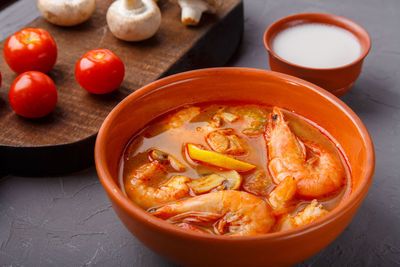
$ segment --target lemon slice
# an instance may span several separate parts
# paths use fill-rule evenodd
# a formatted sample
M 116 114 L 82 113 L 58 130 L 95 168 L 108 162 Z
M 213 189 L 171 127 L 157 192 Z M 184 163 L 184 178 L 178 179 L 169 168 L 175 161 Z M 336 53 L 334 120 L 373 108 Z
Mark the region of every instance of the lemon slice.
M 192 144 L 188 144 L 187 147 L 188 151 L 188 155 L 189 155 L 191 159 L 200 161 L 208 164 L 226 169 L 234 170 L 244 172 L 254 169 L 256 166 L 252 164 L 238 160 L 228 156 L 215 152 L 201 149 L 196 146 Z

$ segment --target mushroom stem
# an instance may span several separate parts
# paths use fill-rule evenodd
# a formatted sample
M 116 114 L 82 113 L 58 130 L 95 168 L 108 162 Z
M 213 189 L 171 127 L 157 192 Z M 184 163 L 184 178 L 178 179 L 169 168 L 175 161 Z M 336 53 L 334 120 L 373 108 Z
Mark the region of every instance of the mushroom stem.
M 207 10 L 208 8 L 207 4 L 203 1 L 199 0 L 178 0 L 179 4 L 180 5 L 182 9 L 181 16 L 181 20 L 183 24 L 188 25 L 197 25 L 199 22 L 201 18 L 203 12 Z
M 201 19 L 202 11 L 200 11 L 191 7 L 186 6 L 182 8 L 181 21 L 186 25 L 197 25 Z
M 141 8 L 143 5 L 142 1 L 140 0 L 124 0 L 124 4 L 126 8 L 127 10 L 128 8 L 128 10 Z

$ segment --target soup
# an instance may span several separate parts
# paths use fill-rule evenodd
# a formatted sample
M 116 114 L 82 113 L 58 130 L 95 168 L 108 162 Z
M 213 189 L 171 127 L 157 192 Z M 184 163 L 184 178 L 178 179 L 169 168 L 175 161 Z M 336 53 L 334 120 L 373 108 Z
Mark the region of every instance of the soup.
M 208 103 L 184 107 L 161 116 L 147 125 L 129 141 L 121 160 L 120 185 L 125 194 L 135 203 L 152 214 L 189 231 L 202 232 L 221 235 L 254 235 L 286 230 L 304 225 L 324 216 L 349 195 L 351 189 L 350 174 L 343 157 L 338 148 L 326 132 L 309 121 L 291 112 L 275 107 L 238 103 Z

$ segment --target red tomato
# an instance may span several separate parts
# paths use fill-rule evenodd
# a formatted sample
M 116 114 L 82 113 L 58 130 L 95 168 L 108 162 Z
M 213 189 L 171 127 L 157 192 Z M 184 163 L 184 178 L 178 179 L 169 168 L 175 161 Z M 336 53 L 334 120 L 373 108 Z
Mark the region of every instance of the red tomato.
M 77 63 L 75 70 L 75 75 L 78 82 L 84 89 L 91 93 L 98 94 L 103 94 L 108 93 L 118 88 L 122 82 L 124 77 L 125 71 L 124 65 L 120 58 L 110 51 L 106 49 L 97 49 L 88 51 Z
M 55 64 L 57 57 L 57 50 L 56 43 L 48 32 L 42 29 L 34 28 L 25 28 L 10 36 L 7 40 L 4 46 L 4 58 L 11 69 L 15 72 L 19 74 L 26 71 L 35 70 L 47 73 Z
M 37 118 L 42 117 L 50 113 L 55 108 L 57 101 L 57 91 L 54 82 L 46 74 L 36 71 L 29 71 L 19 75 L 15 80 L 12 85 L 9 92 L 9 101 L 12 108 L 16 113 L 24 117 L 31 118 Z

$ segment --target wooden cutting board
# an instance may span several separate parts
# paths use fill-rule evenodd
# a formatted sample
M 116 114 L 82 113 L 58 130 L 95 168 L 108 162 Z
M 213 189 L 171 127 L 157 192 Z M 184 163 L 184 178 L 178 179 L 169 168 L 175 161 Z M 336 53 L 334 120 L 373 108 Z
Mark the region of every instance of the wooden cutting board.
M 165 0 L 158 1 L 163 16 L 161 27 L 155 36 L 148 40 L 136 43 L 129 43 L 116 39 L 108 29 L 105 18 L 106 10 L 113 0 L 97 0 L 96 10 L 90 20 L 80 25 L 68 28 L 52 25 L 40 17 L 26 27 L 45 28 L 55 39 L 58 49 L 58 58 L 56 64 L 49 74 L 56 84 L 59 99 L 55 109 L 49 116 L 39 119 L 25 119 L 15 114 L 8 103 L 8 90 L 17 75 L 10 70 L 2 56 L 0 60 L 0 68 L 3 78 L 0 95 L 0 173 L 5 174 L 9 173 L 33 176 L 66 173 L 87 167 L 93 163 L 93 152 L 96 135 L 104 119 L 114 106 L 133 91 L 161 77 L 175 73 L 197 68 L 220 66 L 226 63 L 238 46 L 243 30 L 243 4 L 241 0 L 224 0 L 224 5 L 216 15 L 204 14 L 200 27 L 187 27 L 181 24 L 179 7 Z M 107 48 L 119 56 L 125 64 L 126 72 L 124 80 L 120 88 L 112 93 L 100 96 L 88 93 L 79 86 L 74 75 L 75 64 L 85 52 L 96 48 Z M 4 40 L 0 44 L 4 47 Z

